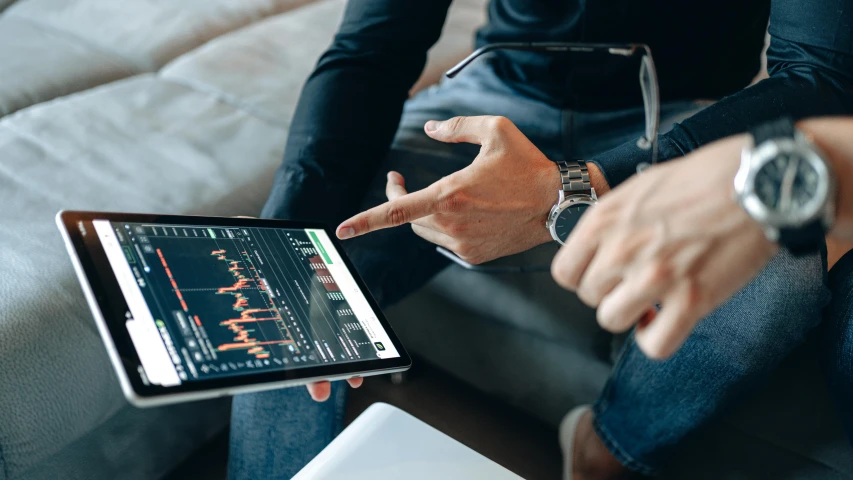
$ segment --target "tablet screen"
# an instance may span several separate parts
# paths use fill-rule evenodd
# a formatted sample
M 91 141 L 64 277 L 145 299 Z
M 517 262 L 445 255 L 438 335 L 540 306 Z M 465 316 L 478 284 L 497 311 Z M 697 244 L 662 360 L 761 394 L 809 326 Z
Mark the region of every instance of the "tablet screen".
M 232 376 L 399 357 L 397 350 L 326 232 L 321 229 L 272 228 L 239 226 L 138 223 L 97 220 L 91 222 L 128 306 L 125 325 L 144 370 L 143 382 L 166 387 Z

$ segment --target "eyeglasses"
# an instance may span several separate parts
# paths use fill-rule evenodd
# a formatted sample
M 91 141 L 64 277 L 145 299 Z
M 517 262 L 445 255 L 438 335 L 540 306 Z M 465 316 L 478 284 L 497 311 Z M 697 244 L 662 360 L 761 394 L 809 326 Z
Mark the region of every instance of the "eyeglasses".
M 631 57 L 641 55 L 639 78 L 645 113 L 645 133 L 637 141 L 638 148 L 651 151 L 651 163 L 640 163 L 637 167 L 638 174 L 657 161 L 658 151 L 658 133 L 660 117 L 660 102 L 657 75 L 650 48 L 644 44 L 620 44 L 553 42 L 506 42 L 486 45 L 476 50 L 444 74 L 449 78 L 453 78 L 476 59 L 484 54 L 497 50 L 506 50 L 552 52 L 603 53 L 624 57 Z M 473 265 L 443 247 L 436 247 L 437 252 L 446 257 L 465 269 L 485 273 L 517 273 L 546 272 L 550 270 L 550 266 L 491 266 Z

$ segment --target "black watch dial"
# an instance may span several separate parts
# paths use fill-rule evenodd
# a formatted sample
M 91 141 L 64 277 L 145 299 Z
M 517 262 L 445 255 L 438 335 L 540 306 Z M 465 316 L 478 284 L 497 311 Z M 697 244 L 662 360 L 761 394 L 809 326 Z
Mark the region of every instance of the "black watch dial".
M 795 153 L 782 153 L 774 159 L 763 165 L 756 174 L 754 184 L 756 195 L 769 209 L 784 215 L 802 211 L 809 202 L 818 194 L 819 184 L 819 174 L 808 160 Z
M 578 203 L 571 205 L 561 211 L 555 221 L 554 226 L 555 233 L 562 243 L 566 241 L 583 214 L 591 207 L 591 205 L 582 203 Z

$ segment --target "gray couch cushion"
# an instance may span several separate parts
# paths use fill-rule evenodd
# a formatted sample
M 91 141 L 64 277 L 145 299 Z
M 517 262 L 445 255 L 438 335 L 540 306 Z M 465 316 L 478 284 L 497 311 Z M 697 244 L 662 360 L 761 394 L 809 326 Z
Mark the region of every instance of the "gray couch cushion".
M 107 0 L 21 0 L 6 11 L 5 15 L 26 19 L 45 28 L 56 31 L 122 57 L 144 70 L 155 70 L 170 60 L 224 33 L 257 21 L 267 16 L 289 10 L 312 0 L 198 0 L 177 2 L 168 0 L 129 0 L 118 2 Z
M 340 22 L 346 0 L 324 0 L 283 15 L 276 16 L 259 23 L 223 36 L 179 58 L 162 69 L 161 75 L 165 78 L 217 96 L 273 123 L 288 126 L 298 98 L 298 93 L 320 55 L 327 49 Z
M 0 16 L 0 65 L 15 74 L 4 76 L 0 85 L 0 116 L 46 100 L 138 73 L 156 70 L 165 63 L 217 36 L 274 14 L 288 10 L 313 0 L 247 0 L 236 2 L 228 0 L 186 1 L 182 2 L 134 0 L 115 2 L 107 0 L 20 0 L 7 8 Z
M 0 117 L 24 107 L 52 98 L 132 75 L 137 71 L 122 58 L 82 43 L 70 41 L 62 35 L 32 24 L 28 21 L 7 16 L 0 16 L 0 64 L 6 73 L 0 83 Z
M 0 121 L 0 202 L 3 206 L 0 255 L 5 273 L 0 280 L 0 346 L 0 406 L 0 451 L 10 478 L 15 478 L 106 421 L 125 405 L 52 218 L 60 208 L 253 215 L 258 212 L 270 188 L 269 180 L 282 155 L 285 131 L 204 94 L 146 74 L 13 114 Z
M 298 92 L 319 57 L 331 43 L 340 21 L 346 2 L 342 0 L 322 0 L 284 15 L 280 15 L 221 37 L 167 65 L 161 72 L 164 77 L 216 95 L 226 101 L 234 103 L 264 119 L 287 126 L 299 98 L 293 92 Z M 430 52 L 427 66 L 415 89 L 436 81 L 442 73 L 471 51 L 472 33 L 484 20 L 484 0 L 456 0 L 452 5 L 441 39 Z

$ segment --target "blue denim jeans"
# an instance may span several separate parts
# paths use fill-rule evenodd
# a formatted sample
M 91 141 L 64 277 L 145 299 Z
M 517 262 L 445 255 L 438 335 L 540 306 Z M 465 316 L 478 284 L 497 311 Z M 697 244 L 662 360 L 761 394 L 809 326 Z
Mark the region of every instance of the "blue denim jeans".
M 822 361 L 828 385 L 836 401 L 848 439 L 853 443 L 853 250 L 841 258 L 830 271 L 828 277 L 828 284 L 832 294 L 832 298 L 824 313 L 825 324 L 821 328 L 821 336 L 823 357 Z
M 765 374 L 818 323 L 826 298 L 821 257 L 795 259 L 781 255 L 753 283 L 703 323 L 676 357 L 664 362 L 648 361 L 629 339 L 596 408 L 595 428 L 616 456 L 628 467 L 647 474 L 659 468 L 670 448 L 725 407 L 759 377 Z M 471 67 L 454 79 L 425 90 L 407 102 L 394 144 L 362 206 L 367 208 L 384 202 L 384 173 L 393 169 L 403 174 L 412 192 L 470 164 L 480 148 L 474 145 L 439 143 L 422 133 L 425 121 L 456 116 L 499 115 L 509 118 L 551 160 L 585 158 L 639 137 L 645 128 L 643 108 L 591 113 L 566 110 L 520 95 L 499 79 L 487 60 Z M 284 478 L 301 468 L 338 429 L 344 394 L 325 404 L 312 404 L 303 388 L 236 396 L 233 406 L 230 478 Z M 421 287 L 448 264 L 429 243 L 416 236 L 408 227 L 379 231 L 347 242 L 346 249 L 373 294 L 383 306 L 392 304 Z M 697 102 L 678 102 L 661 105 L 661 126 L 663 131 L 704 107 Z M 265 217 L 283 217 L 281 207 L 270 201 L 261 213 Z M 352 201 L 332 198 L 328 201 Z

